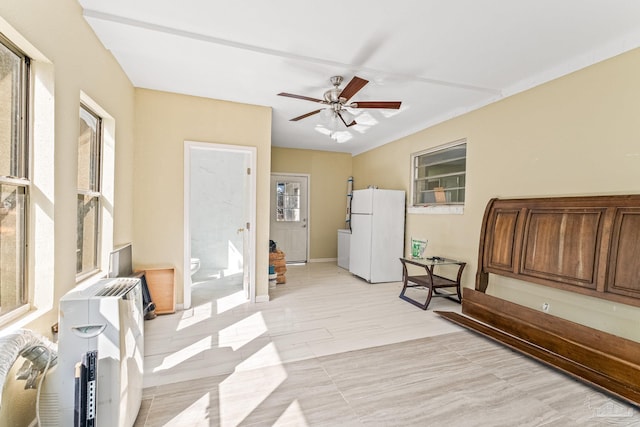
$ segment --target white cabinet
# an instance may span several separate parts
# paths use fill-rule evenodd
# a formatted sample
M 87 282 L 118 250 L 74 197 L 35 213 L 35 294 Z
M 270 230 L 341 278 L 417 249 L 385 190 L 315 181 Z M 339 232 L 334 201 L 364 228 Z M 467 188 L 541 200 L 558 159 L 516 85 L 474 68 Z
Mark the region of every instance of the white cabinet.
M 338 254 L 337 265 L 340 267 L 348 270 L 349 268 L 350 243 L 351 231 L 347 229 L 338 229 Z

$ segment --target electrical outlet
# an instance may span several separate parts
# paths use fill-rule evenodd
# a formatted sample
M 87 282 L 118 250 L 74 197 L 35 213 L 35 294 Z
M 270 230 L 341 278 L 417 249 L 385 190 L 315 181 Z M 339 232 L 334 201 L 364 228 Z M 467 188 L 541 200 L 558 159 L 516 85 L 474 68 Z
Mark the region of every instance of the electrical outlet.
M 546 302 L 545 301 L 542 305 L 542 309 L 544 312 L 548 312 L 550 309 L 550 304 Z

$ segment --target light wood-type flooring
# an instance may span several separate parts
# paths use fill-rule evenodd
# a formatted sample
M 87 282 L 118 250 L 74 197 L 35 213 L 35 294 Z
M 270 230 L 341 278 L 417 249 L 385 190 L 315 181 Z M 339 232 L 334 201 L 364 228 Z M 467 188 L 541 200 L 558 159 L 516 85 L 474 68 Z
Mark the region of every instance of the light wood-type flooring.
M 640 426 L 640 412 L 630 406 L 506 348 L 439 318 L 432 310 L 460 311 L 460 305 L 445 298 L 434 298 L 427 312 L 399 299 L 401 283 L 368 284 L 332 263 L 314 263 L 302 266 L 288 266 L 287 283 L 270 290 L 271 302 L 254 304 L 244 302 L 232 278 L 203 281 L 193 287 L 193 308 L 145 322 L 145 388 L 136 426 Z

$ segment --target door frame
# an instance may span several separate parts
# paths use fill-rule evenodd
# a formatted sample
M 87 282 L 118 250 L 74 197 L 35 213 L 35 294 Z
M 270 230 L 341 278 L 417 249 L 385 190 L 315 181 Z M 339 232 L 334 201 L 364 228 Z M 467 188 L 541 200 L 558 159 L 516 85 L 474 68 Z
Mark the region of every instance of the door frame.
M 256 294 L 256 210 L 257 200 L 256 189 L 257 151 L 256 147 L 231 145 L 185 140 L 184 145 L 184 232 L 184 248 L 183 283 L 184 293 L 183 300 L 184 310 L 191 307 L 191 239 L 190 217 L 191 167 L 190 157 L 192 149 L 202 149 L 223 152 L 238 152 L 249 155 L 250 173 L 248 178 L 249 190 L 248 199 L 249 221 L 250 225 L 248 229 L 248 248 L 244 248 L 244 252 L 249 254 L 248 266 L 244 259 L 243 269 L 249 268 L 249 280 L 248 293 L 250 302 L 255 304 Z
M 310 257 L 310 239 L 311 217 L 310 201 L 311 201 L 311 174 L 297 173 L 271 172 L 270 177 L 270 183 L 273 176 L 281 176 L 302 177 L 306 178 L 307 182 L 307 207 L 306 205 L 307 213 L 307 218 L 306 237 L 307 241 L 306 248 L 306 262 L 309 263 L 311 262 Z M 271 207 L 271 202 L 274 195 L 273 189 L 270 184 L 270 205 Z M 271 219 L 270 224 L 271 226 Z

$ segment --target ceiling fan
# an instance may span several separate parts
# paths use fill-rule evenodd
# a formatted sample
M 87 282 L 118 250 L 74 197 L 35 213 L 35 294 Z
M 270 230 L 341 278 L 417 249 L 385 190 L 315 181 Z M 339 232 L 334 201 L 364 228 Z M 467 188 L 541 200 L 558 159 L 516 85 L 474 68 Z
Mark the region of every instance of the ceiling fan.
M 333 117 L 338 117 L 347 128 L 357 124 L 353 117 L 345 108 L 355 108 L 353 109 L 363 108 L 400 109 L 401 102 L 372 101 L 350 102 L 348 101 L 369 82 L 367 80 L 354 76 L 344 89 L 340 89 L 340 85 L 343 81 L 343 76 L 334 76 L 329 80 L 334 87 L 324 92 L 324 99 L 319 99 L 305 96 L 286 93 L 280 93 L 277 95 L 310 101 L 329 106 L 329 108 L 324 108 L 313 111 L 291 119 L 289 121 L 297 121 L 319 113 L 324 110 L 328 110 L 333 113 Z M 349 120 L 344 120 L 346 116 Z

